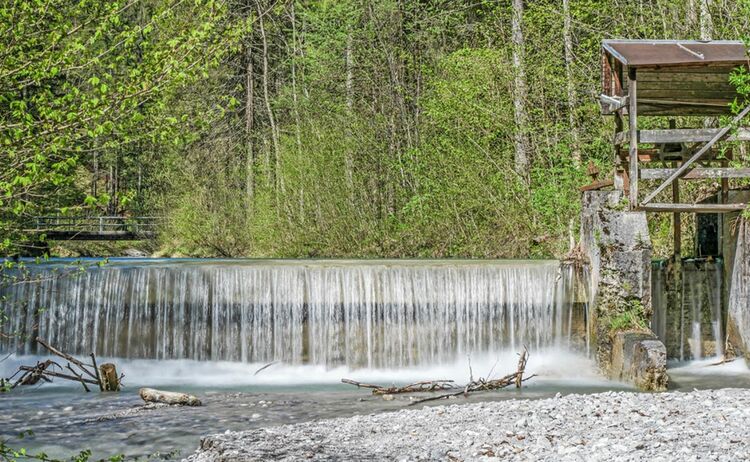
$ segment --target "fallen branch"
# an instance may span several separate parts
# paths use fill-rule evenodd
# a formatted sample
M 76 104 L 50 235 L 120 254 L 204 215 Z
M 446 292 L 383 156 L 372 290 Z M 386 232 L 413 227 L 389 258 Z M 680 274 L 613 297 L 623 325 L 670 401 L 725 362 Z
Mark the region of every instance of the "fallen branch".
M 273 365 L 278 363 L 280 361 L 273 361 L 263 366 L 262 367 L 255 371 L 254 376 L 259 374 L 259 373 Z
M 93 368 L 96 376 L 96 380 L 98 384 L 100 391 L 104 391 L 104 386 L 103 386 L 99 372 L 99 370 L 97 366 L 95 354 L 92 352 L 90 356 L 92 360 Z
M 720 361 L 709 364 L 709 366 L 716 366 L 732 362 L 737 358 L 733 357 L 728 357 L 724 356 Z
M 34 340 L 41 345 L 53 354 L 63 358 L 79 367 L 79 368 L 93 379 L 98 380 L 97 376 L 87 368 L 94 368 L 95 366 L 85 364 L 76 358 L 66 353 L 60 351 L 50 345 L 43 340 L 39 336 Z
M 36 367 L 24 366 L 20 366 L 20 370 L 25 371 L 31 372 L 33 374 L 39 374 L 43 379 L 47 376 L 60 378 L 73 381 L 79 382 L 83 382 L 95 385 L 98 383 L 92 380 L 69 375 L 44 369 L 40 371 Z M 22 385 L 32 384 L 34 383 L 22 383 Z M 45 364 L 44 362 L 39 364 Z
M 444 380 L 422 381 L 399 387 L 393 386 L 389 387 L 358 382 L 353 380 L 344 378 L 340 382 L 363 388 L 373 389 L 372 394 L 378 395 L 411 393 L 426 392 L 431 392 L 458 388 L 455 384 L 453 380 Z
M 518 364 L 517 371 L 498 379 L 490 380 L 483 378 L 469 382 L 462 391 L 434 396 L 412 401 L 409 405 L 414 405 L 436 400 L 445 399 L 462 395 L 466 397 L 473 392 L 496 390 L 515 384 L 516 388 L 520 388 L 522 383 L 536 376 L 532 375 L 524 379 L 523 376 L 528 359 L 528 351 L 525 346 L 523 351 L 520 355 Z
M 11 388 L 15 388 L 19 385 L 34 385 L 41 380 L 48 382 L 52 381 L 44 375 L 46 374 L 50 375 L 55 373 L 46 369 L 52 366 L 60 367 L 58 364 L 50 360 L 42 362 L 38 362 L 35 366 L 21 366 L 18 372 L 11 377 L 12 379 L 19 372 L 24 372 L 18 380 L 13 384 Z
M 74 370 L 69 363 L 68 363 L 66 367 L 80 382 L 87 393 L 90 392 L 90 391 L 86 383 L 83 379 L 81 375 Z

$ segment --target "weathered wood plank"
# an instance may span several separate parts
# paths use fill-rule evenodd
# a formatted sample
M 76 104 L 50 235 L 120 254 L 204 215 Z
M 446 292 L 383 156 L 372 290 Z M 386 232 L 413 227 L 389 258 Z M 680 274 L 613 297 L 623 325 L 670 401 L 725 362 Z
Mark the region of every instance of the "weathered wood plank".
M 639 79 L 642 82 L 647 82 L 649 86 L 653 82 L 668 82 L 672 83 L 683 82 L 725 83 L 729 84 L 729 72 L 697 73 L 685 73 L 677 74 L 669 72 L 653 72 L 641 70 L 639 75 Z
M 736 89 L 721 90 L 723 89 L 683 89 L 679 88 L 669 89 L 655 89 L 639 88 L 639 97 L 642 99 L 664 99 L 672 101 L 701 102 L 709 100 L 715 103 L 725 100 L 728 105 L 737 95 Z
M 660 89 L 673 90 L 679 89 L 699 91 L 705 90 L 710 91 L 736 92 L 736 87 L 727 80 L 719 82 L 686 80 L 688 81 L 679 80 L 649 81 L 644 82 L 639 78 L 640 85 L 639 90 L 642 97 L 644 91 L 648 91 Z
M 665 212 L 698 213 L 726 213 L 744 210 L 748 205 L 743 203 L 729 204 L 681 204 L 657 203 L 655 204 L 647 204 L 639 206 L 637 209 L 649 212 Z
M 750 178 L 750 168 L 695 168 L 684 175 L 682 179 L 708 179 L 731 178 Z M 677 169 L 669 168 L 657 168 L 653 169 L 640 169 L 640 178 L 646 180 L 665 179 L 672 175 Z
M 664 73 L 683 74 L 693 73 L 698 74 L 724 73 L 728 75 L 735 67 L 745 64 L 740 62 L 733 64 L 725 63 L 708 63 L 694 64 L 662 66 L 647 66 L 639 67 L 638 72 Z
M 668 104 L 664 105 L 652 104 L 644 104 L 642 101 L 639 106 L 639 111 L 641 115 L 650 116 L 703 116 L 701 117 L 731 115 L 732 111 L 728 105 L 711 106 L 701 105 L 692 105 L 688 103 Z
M 706 129 L 682 129 L 638 130 L 638 142 L 646 144 L 690 143 L 697 142 L 706 142 L 712 139 L 718 133 L 720 129 L 712 128 Z M 729 136 L 726 140 L 733 141 L 750 141 L 750 128 L 738 128 L 735 134 Z M 629 132 L 618 132 L 615 136 L 614 140 L 615 144 L 620 145 L 625 143 L 629 138 Z
M 709 141 L 720 132 L 721 129 L 715 128 L 701 128 L 697 129 L 674 129 L 652 130 L 639 130 L 639 142 L 644 143 L 664 144 L 667 143 L 678 143 L 705 142 Z M 750 128 L 738 128 L 735 134 L 730 135 L 727 140 L 750 141 Z

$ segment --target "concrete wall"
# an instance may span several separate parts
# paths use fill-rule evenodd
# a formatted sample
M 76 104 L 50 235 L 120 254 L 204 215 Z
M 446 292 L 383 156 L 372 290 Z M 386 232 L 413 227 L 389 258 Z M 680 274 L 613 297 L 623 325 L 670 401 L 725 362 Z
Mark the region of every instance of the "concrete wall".
M 648 390 L 666 390 L 666 351 L 663 345 L 649 329 L 635 323 L 623 325 L 622 321 L 632 314 L 641 320 L 650 320 L 652 314 L 651 305 L 651 245 L 645 213 L 628 211 L 628 205 L 621 191 L 588 191 L 582 195 L 581 240 L 582 250 L 589 260 L 592 285 L 595 289 L 591 311 L 591 336 L 595 340 L 597 361 L 603 372 L 611 378 L 633 382 L 640 388 Z
M 729 353 L 744 356 L 746 360 L 750 361 L 750 222 L 745 222 L 738 223 L 735 242 L 733 246 L 734 256 L 729 287 L 729 297 L 727 315 L 727 336 Z

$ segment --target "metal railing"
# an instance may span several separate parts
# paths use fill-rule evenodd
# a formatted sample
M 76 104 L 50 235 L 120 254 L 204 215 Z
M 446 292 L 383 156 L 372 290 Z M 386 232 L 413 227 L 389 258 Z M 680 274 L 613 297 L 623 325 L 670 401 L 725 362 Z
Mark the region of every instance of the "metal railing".
M 140 235 L 153 234 L 162 218 L 158 217 L 135 217 L 113 216 L 42 216 L 33 218 L 33 229 L 40 233 L 48 233 L 52 232 L 106 234 L 120 233 L 125 234 Z

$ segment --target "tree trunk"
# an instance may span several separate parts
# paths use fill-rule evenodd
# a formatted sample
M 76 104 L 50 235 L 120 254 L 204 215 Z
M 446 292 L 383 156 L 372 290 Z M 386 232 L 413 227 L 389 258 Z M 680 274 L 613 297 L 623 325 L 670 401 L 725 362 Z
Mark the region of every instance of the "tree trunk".
M 290 9 L 291 7 L 292 39 L 292 48 L 291 71 L 292 87 L 293 109 L 295 120 L 295 132 L 298 155 L 302 155 L 301 128 L 298 100 L 296 77 L 296 64 L 298 52 L 297 49 L 297 34 L 295 8 L 295 2 L 291 2 Z
M 526 133 L 528 121 L 526 106 L 526 99 L 527 93 L 524 60 L 523 11 L 523 0 L 513 0 L 512 23 L 512 34 L 514 81 L 514 113 L 517 125 L 515 136 L 515 170 L 524 180 L 528 181 L 530 166 L 527 137 Z
M 290 6 L 290 12 L 292 27 L 292 48 L 291 71 L 292 87 L 293 109 L 295 121 L 295 135 L 297 151 L 297 155 L 301 160 L 302 154 L 301 125 L 298 101 L 296 71 L 296 64 L 298 53 L 297 30 L 296 23 L 295 2 L 293 1 Z M 304 223 L 305 219 L 304 186 L 304 182 L 300 182 L 299 199 L 299 213 L 301 222 Z
M 564 28 L 563 26 L 564 44 L 564 52 L 568 102 L 568 111 L 572 145 L 572 156 L 576 165 L 580 165 L 581 159 L 578 128 L 575 115 L 577 100 L 575 92 L 574 78 L 572 66 L 573 64 L 573 50 L 571 26 L 570 0 L 563 0 Z
M 353 118 L 353 109 L 354 99 L 353 88 L 354 84 L 353 80 L 353 37 L 351 33 L 347 34 L 345 62 L 346 68 L 346 93 L 347 119 L 347 134 L 348 136 L 345 163 L 345 173 L 347 185 L 351 192 L 353 189 L 353 154 L 350 145 L 352 141 L 352 134 L 351 125 Z
M 259 29 L 261 34 L 263 55 L 262 56 L 263 70 L 262 75 L 264 99 L 270 126 L 272 147 L 274 156 L 273 163 L 272 177 L 276 194 L 277 202 L 279 198 L 279 194 L 283 188 L 281 178 L 281 163 L 279 142 L 276 123 L 270 100 L 269 85 L 268 52 L 268 46 L 263 17 L 263 11 L 258 3 L 259 25 Z
M 101 381 L 103 391 L 120 391 L 120 384 L 119 379 L 115 365 L 111 363 L 106 363 L 99 366 L 100 379 Z
M 254 193 L 254 166 L 255 160 L 253 130 L 254 126 L 255 109 L 254 104 L 254 73 L 252 49 L 252 40 L 246 47 L 245 92 L 245 140 L 246 144 L 245 148 L 246 152 L 246 196 L 249 209 L 252 204 Z
M 692 29 L 698 22 L 698 15 L 695 2 L 696 0 L 688 0 L 687 5 L 687 18 L 688 22 L 686 30 L 692 31 Z M 704 0 L 698 0 L 702 2 Z
M 700 0 L 700 36 L 701 40 L 711 40 L 714 32 L 713 19 L 711 15 L 710 6 L 713 0 Z

